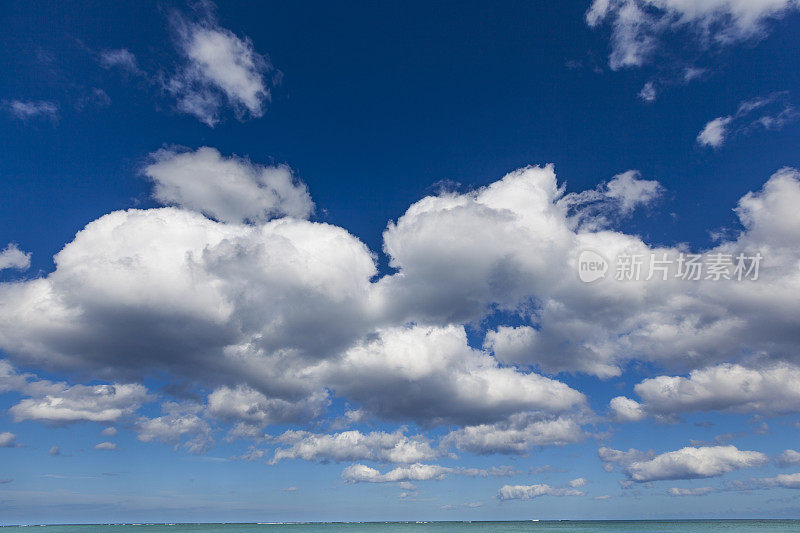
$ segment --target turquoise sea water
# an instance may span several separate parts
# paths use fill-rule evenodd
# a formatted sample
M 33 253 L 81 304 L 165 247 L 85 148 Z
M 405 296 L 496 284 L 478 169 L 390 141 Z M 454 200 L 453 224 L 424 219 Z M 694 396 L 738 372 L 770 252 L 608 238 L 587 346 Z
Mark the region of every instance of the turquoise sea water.
M 667 533 L 746 532 L 768 532 L 773 533 L 800 532 L 800 520 L 688 520 L 684 521 L 571 521 L 511 522 L 437 522 L 415 523 L 398 522 L 386 523 L 321 523 L 265 524 L 183 524 L 89 525 L 13 526 L 0 527 L 1 533 L 40 531 L 47 533 L 214 533 L 254 532 L 277 533 L 343 533 L 347 532 L 362 533 L 461 533 L 548 532 L 552 531 L 584 533 L 603 532 L 663 532 Z

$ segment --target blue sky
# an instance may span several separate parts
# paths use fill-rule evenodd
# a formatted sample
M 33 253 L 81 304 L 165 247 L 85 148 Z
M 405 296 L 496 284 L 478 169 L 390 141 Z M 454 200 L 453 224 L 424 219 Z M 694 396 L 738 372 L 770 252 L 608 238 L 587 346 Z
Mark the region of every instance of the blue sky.
M 798 100 L 800 16 L 796 1 L 596 0 L 592 2 L 414 3 L 90 3 L 10 2 L 0 12 L 7 38 L 0 54 L 0 174 L 4 199 L 0 227 L 0 513 L 2 523 L 64 522 L 727 517 L 800 517 L 798 307 L 800 284 L 800 180 Z M 743 280 L 709 278 L 710 263 L 718 256 L 762 258 Z M 586 249 L 606 262 L 603 278 L 586 283 L 578 273 Z M 679 278 L 679 260 L 695 253 L 706 269 L 699 280 Z M 641 280 L 617 280 L 623 257 L 643 260 Z M 669 261 L 668 279 L 645 278 L 652 257 Z

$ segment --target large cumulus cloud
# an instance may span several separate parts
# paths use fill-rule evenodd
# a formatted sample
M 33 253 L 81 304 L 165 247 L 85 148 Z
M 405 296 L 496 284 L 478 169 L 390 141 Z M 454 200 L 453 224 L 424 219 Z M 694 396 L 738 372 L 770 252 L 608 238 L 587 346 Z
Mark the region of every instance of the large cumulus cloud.
M 90 223 L 54 257 L 56 269 L 46 276 L 0 285 L 0 347 L 19 365 L 67 372 L 78 377 L 109 380 L 136 380 L 165 371 L 184 386 L 206 391 L 207 399 L 198 411 L 186 413 L 172 408 L 161 417 L 133 420 L 141 440 L 175 442 L 187 432 L 209 433 L 201 416 L 236 424 L 230 436 L 254 436 L 270 424 L 302 422 L 324 415 L 332 393 L 362 405 L 372 416 L 427 425 L 499 423 L 520 412 L 560 414 L 585 405 L 584 395 L 559 382 L 528 371 L 500 365 L 490 354 L 469 345 L 463 324 L 433 320 L 424 305 L 396 304 L 390 291 L 405 274 L 375 282 L 375 255 L 358 239 L 342 228 L 287 216 L 269 221 L 270 216 L 292 211 L 293 202 L 273 213 L 271 201 L 244 202 L 247 187 L 278 187 L 269 183 L 255 183 L 266 170 L 243 160 L 226 159 L 212 149 L 191 152 L 159 152 L 147 171 L 158 185 L 174 192 L 159 195 L 179 207 L 115 211 Z M 512 189 L 517 185 L 546 200 L 549 196 L 538 190 L 556 185 L 550 169 L 530 169 L 480 194 L 491 203 L 510 202 Z M 479 303 L 470 313 L 477 318 L 488 305 L 517 305 L 523 286 L 521 282 L 501 301 L 485 283 Z M 202 171 L 199 182 L 186 179 L 185 166 Z M 231 201 L 207 191 L 212 186 L 231 191 Z M 473 281 L 492 274 L 490 265 L 471 274 Z M 302 184 L 283 180 L 282 185 L 295 187 L 293 194 L 305 195 Z M 527 210 L 531 220 L 541 218 L 535 206 Z M 549 182 L 531 176 L 539 172 L 551 177 Z M 452 285 L 453 292 L 463 291 L 464 285 Z
M 170 165 L 149 171 L 156 182 L 175 189 L 163 199 L 178 206 L 113 212 L 90 223 L 55 256 L 55 271 L 44 276 L 0 284 L 0 347 L 18 366 L 68 371 L 72 376 L 127 383 L 164 371 L 187 390 L 199 391 L 202 400 L 195 412 L 171 408 L 160 417 L 134 422 L 144 439 L 176 443 L 191 433 L 209 434 L 204 417 L 235 425 L 228 436 L 262 437 L 269 425 L 299 423 L 324 417 L 332 397 L 344 398 L 368 418 L 424 426 L 449 425 L 440 445 L 472 453 L 525 453 L 536 446 L 569 444 L 585 437 L 582 427 L 591 420 L 584 394 L 541 372 L 581 372 L 603 377 L 615 376 L 634 359 L 690 370 L 729 361 L 758 369 L 770 364 L 789 364 L 797 357 L 798 258 L 800 184 L 796 170 L 784 169 L 772 176 L 762 189 L 744 196 L 736 209 L 744 230 L 734 239 L 720 243 L 708 253 L 762 252 L 764 263 L 758 281 L 726 282 L 651 279 L 582 283 L 577 274 L 577 256 L 591 249 L 610 259 L 622 253 L 656 254 L 675 260 L 685 247 L 651 247 L 640 238 L 612 229 L 614 223 L 657 198 L 661 186 L 628 171 L 591 191 L 567 194 L 551 166 L 523 168 L 486 187 L 465 193 L 445 193 L 420 199 L 384 231 L 384 250 L 394 271 L 379 278 L 375 254 L 344 228 L 303 219 L 311 211 L 293 207 L 307 192 L 287 174 L 276 181 L 263 177 L 271 170 L 203 148 L 195 152 L 163 153 L 156 160 Z M 652 394 L 641 403 L 630 399 L 615 402 L 629 420 L 639 419 L 656 408 Z M 205 171 L 197 184 L 170 166 L 174 163 Z M 232 195 L 223 202 L 208 187 L 229 188 Z M 378 439 L 362 457 L 377 458 Z M 308 434 L 289 449 L 311 446 Z M 185 432 L 165 432 L 171 423 Z M 485 331 L 488 316 L 496 326 Z M 196 450 L 211 440 L 200 438 Z

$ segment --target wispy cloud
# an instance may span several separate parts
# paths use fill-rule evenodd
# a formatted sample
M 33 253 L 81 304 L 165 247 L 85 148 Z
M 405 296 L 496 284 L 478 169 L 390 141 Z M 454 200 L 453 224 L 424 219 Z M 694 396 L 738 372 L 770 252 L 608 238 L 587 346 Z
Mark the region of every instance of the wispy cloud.
M 130 50 L 124 49 L 108 49 L 100 51 L 97 55 L 97 60 L 101 67 L 108 69 L 118 68 L 131 74 L 144 75 L 144 71 L 140 70 L 136 56 Z
M 272 66 L 267 56 L 256 51 L 253 43 L 248 37 L 239 37 L 231 31 L 220 26 L 214 13 L 215 6 L 210 2 L 202 2 L 195 5 L 193 15 L 186 15 L 174 12 L 171 19 L 177 44 L 184 61 L 180 68 L 165 78 L 164 89 L 177 99 L 177 106 L 180 111 L 193 115 L 206 124 L 213 127 L 220 119 L 221 108 L 226 104 L 232 108 L 237 118 L 261 117 L 271 97 L 270 85 L 281 76 Z
M 763 97 L 759 97 L 741 102 L 734 114 L 716 117 L 707 123 L 697 137 L 697 142 L 702 146 L 717 148 L 721 147 L 732 136 L 739 134 L 747 134 L 756 129 L 778 130 L 799 118 L 800 114 L 789 101 L 787 92 L 778 92 Z
M 499 489 L 497 497 L 501 500 L 529 500 L 544 496 L 554 496 L 558 497 L 569 496 L 584 496 L 586 493 L 577 489 L 565 487 L 560 488 L 551 486 L 547 484 L 535 484 L 533 485 L 505 485 Z
M 38 118 L 44 118 L 55 122 L 58 118 L 59 105 L 54 102 L 41 100 L 39 101 L 30 101 L 13 100 L 4 102 L 5 106 L 13 116 L 23 121 Z
M 697 0 L 688 2 L 683 0 L 594 0 L 586 14 L 586 23 L 592 27 L 607 25 L 611 30 L 611 52 L 609 56 L 609 66 L 615 70 L 628 67 L 638 67 L 651 62 L 666 45 L 667 36 L 684 35 L 684 47 L 687 40 L 695 47 L 702 50 L 724 47 L 748 40 L 763 39 L 769 32 L 768 20 L 783 17 L 787 12 L 799 8 L 796 0 Z

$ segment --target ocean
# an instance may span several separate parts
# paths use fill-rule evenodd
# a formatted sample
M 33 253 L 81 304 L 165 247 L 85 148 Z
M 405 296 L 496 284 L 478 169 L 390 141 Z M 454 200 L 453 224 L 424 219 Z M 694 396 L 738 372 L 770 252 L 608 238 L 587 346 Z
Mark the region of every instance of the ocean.
M 514 522 L 391 522 L 369 523 L 301 523 L 279 524 L 149 524 L 79 525 L 7 526 L 0 528 L 2 533 L 19 532 L 41 531 L 47 533 L 232 533 L 239 532 L 302 533 L 462 533 L 547 532 L 551 531 L 584 533 L 605 532 L 662 532 L 666 533 L 749 532 L 767 532 L 771 533 L 800 532 L 800 520 L 684 520 L 680 521 L 536 521 Z

